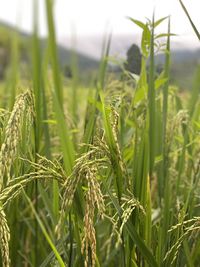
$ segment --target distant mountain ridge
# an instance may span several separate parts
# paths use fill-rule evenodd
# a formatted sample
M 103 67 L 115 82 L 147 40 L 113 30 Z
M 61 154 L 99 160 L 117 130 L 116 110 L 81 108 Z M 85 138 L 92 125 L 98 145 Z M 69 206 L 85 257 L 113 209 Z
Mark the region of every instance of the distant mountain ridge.
M 171 83 L 176 85 L 184 89 L 190 88 L 192 85 L 197 65 L 200 64 L 200 47 L 198 41 L 193 47 L 187 42 L 190 41 L 186 38 L 173 37 L 171 44 Z M 120 60 L 126 60 L 126 53 L 129 47 L 134 43 L 140 46 L 140 36 L 136 35 L 129 35 L 113 35 L 111 40 L 110 55 L 111 58 L 116 58 Z M 80 53 L 85 53 L 89 56 L 93 57 L 98 60 L 100 58 L 103 41 L 103 36 L 78 36 L 76 45 L 77 49 Z M 165 55 L 162 53 L 158 53 L 155 57 L 156 64 L 160 65 L 164 65 Z M 66 47 L 70 47 L 70 38 L 64 38 L 59 41 Z
M 171 55 L 172 63 L 178 63 L 191 61 L 195 61 L 200 63 L 200 49 L 188 50 L 187 49 L 179 50 L 175 49 L 177 50 L 172 50 Z M 156 57 L 158 62 L 163 63 L 164 61 L 164 54 L 158 54 Z
M 98 59 L 100 58 L 103 44 L 103 36 L 97 35 L 88 35 L 86 36 L 80 35 L 76 37 L 76 43 L 77 51 L 83 54 L 86 54 L 91 57 Z M 140 46 L 141 36 L 133 33 L 132 35 L 128 34 L 113 34 L 111 38 L 111 43 L 110 52 L 111 56 L 117 56 L 122 58 L 126 58 L 126 52 L 130 46 L 134 43 Z M 196 57 L 200 48 L 200 46 L 198 42 L 192 46 L 188 43 L 188 39 L 186 38 L 173 37 L 171 43 L 171 48 L 174 60 L 177 61 L 184 59 L 190 59 L 191 56 Z M 59 38 L 59 43 L 65 47 L 69 49 L 71 44 L 70 37 Z
M 87 55 L 85 55 L 79 52 L 76 53 L 79 68 L 82 69 L 86 70 L 97 69 L 99 65 L 99 60 Z M 61 44 L 58 43 L 57 46 L 57 50 L 60 64 L 63 68 L 66 65 L 68 65 L 68 67 L 71 63 L 71 56 L 73 51 L 72 50 L 65 47 Z M 18 31 L 20 37 L 21 37 L 27 40 L 31 40 L 31 34 L 23 32 L 8 24 L 3 22 L 0 22 L 0 27 L 2 27 L 8 30 L 9 31 Z M 41 46 L 43 48 L 47 46 L 47 38 L 40 38 Z
M 171 73 L 172 81 L 183 88 L 186 88 L 191 86 L 196 67 L 200 62 L 200 50 L 195 45 L 194 49 L 187 47 L 184 43 L 177 42 L 172 42 L 171 61 Z M 103 36 L 83 36 L 79 35 L 81 36 L 77 36 L 76 51 L 80 73 L 84 76 L 86 72 L 95 71 L 98 69 L 99 65 L 100 57 L 103 44 Z M 111 44 L 110 55 L 111 57 L 115 57 L 125 61 L 126 57 L 126 52 L 130 46 L 134 43 L 139 45 L 140 41 L 140 37 L 137 35 L 113 35 Z M 70 47 L 70 37 L 66 38 L 62 38 L 58 40 L 57 49 L 60 63 L 62 67 L 66 66 L 66 65 L 70 66 L 72 51 Z M 0 22 L 0 27 L 4 27 L 9 31 L 16 31 L 16 28 L 7 24 L 3 22 Z M 157 54 L 156 57 L 156 63 L 162 65 L 164 62 L 164 54 Z M 27 40 L 31 40 L 31 34 L 26 33 L 22 31 L 19 31 L 19 35 Z M 41 47 L 45 47 L 47 44 L 47 39 L 43 38 L 41 40 Z
M 99 63 L 100 58 L 103 44 L 103 37 L 98 35 L 88 36 L 81 36 L 81 35 L 77 37 L 76 49 L 78 58 L 79 58 L 79 63 L 81 67 L 87 68 L 97 67 Z M 117 34 L 112 36 L 110 54 L 117 57 L 124 58 L 126 57 L 126 52 L 130 46 L 134 43 L 140 46 L 140 36 L 138 35 L 120 34 L 122 35 Z M 172 56 L 173 62 L 178 62 L 190 60 L 200 59 L 200 45 L 198 50 L 195 45 L 194 49 L 186 48 L 185 45 L 174 41 L 171 46 L 172 46 Z M 57 48 L 60 60 L 62 65 L 69 61 L 72 50 L 70 46 L 71 41 L 69 36 L 64 38 L 59 38 L 58 41 Z M 16 31 L 17 29 L 13 26 L 1 21 L 0 26 L 8 29 L 9 30 Z M 20 36 L 29 39 L 31 38 L 31 34 L 18 30 Z M 161 63 L 163 61 L 164 55 L 160 54 L 156 56 Z M 47 42 L 47 38 L 41 38 L 42 46 L 45 46 Z

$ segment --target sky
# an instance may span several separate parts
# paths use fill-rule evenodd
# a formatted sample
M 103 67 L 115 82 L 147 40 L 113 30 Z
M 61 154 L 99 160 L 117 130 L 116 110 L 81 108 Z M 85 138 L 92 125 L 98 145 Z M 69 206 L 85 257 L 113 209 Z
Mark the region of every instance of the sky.
M 189 45 L 199 46 L 199 44 L 185 15 L 180 5 L 178 0 L 96 0 L 55 0 L 55 10 L 54 8 L 56 26 L 58 39 L 70 35 L 73 30 L 76 29 L 76 35 L 101 35 L 107 30 L 111 28 L 114 34 L 127 34 L 138 33 L 141 31 L 126 18 L 129 16 L 144 21 L 146 17 L 150 18 L 152 17 L 153 9 L 155 8 L 156 19 L 171 14 L 172 26 L 172 32 L 178 34 L 183 42 L 188 42 Z M 31 32 L 32 26 L 33 0 L 0 0 L 0 20 L 15 25 L 27 32 Z M 200 31 L 200 15 L 199 17 L 200 4 L 200 0 L 182 0 L 187 7 L 189 12 Z M 39 4 L 39 10 L 38 19 L 40 27 L 40 33 L 42 37 L 47 35 L 45 8 L 45 0 L 38 0 Z M 160 27 L 160 31 L 167 31 L 167 22 Z

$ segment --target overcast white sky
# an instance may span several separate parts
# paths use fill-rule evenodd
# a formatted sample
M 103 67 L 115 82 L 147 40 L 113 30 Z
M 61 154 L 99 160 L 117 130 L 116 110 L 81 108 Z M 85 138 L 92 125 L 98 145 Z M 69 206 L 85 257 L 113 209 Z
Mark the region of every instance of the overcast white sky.
M 126 19 L 126 16 L 130 16 L 136 19 L 145 20 L 145 16 L 151 18 L 154 7 L 156 11 L 156 17 L 159 18 L 170 14 L 172 17 L 172 31 L 184 37 L 191 43 L 198 45 L 198 43 L 189 23 L 180 5 L 178 0 L 55 0 L 55 17 L 58 37 L 61 38 L 70 34 L 71 25 L 74 24 L 78 35 L 91 35 L 96 34 L 101 35 L 105 30 L 107 24 L 111 25 L 114 33 L 133 33 L 141 31 L 136 26 Z M 32 5 L 34 0 L 0 0 L 0 20 L 8 22 L 15 25 L 17 24 L 24 30 L 30 32 L 32 27 Z M 200 31 L 200 18 L 199 14 L 200 10 L 200 0 L 183 0 L 183 1 Z M 46 26 L 45 5 L 45 0 L 38 0 L 40 7 L 40 11 L 38 17 L 41 35 L 45 36 L 47 33 Z M 166 30 L 166 25 L 162 25 L 161 30 Z

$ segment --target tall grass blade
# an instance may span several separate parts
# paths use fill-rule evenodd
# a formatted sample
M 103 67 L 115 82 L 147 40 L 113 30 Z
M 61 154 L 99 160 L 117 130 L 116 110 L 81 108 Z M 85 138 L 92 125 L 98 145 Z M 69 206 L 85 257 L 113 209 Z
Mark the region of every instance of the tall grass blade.
M 65 267 L 66 266 L 63 261 L 61 256 L 58 251 L 56 247 L 53 243 L 47 231 L 46 230 L 44 225 L 38 215 L 38 214 L 35 209 L 31 201 L 25 192 L 24 190 L 24 195 L 30 207 L 34 214 L 34 215 L 36 218 L 42 232 L 46 239 L 46 240 L 49 244 L 51 248 L 54 253 L 56 258 L 57 258 L 58 262 L 61 267 Z
M 53 71 L 54 85 L 54 89 L 58 99 L 61 108 L 63 108 L 63 92 L 60 74 L 59 67 L 58 57 L 57 53 L 56 40 L 54 24 L 53 15 L 53 1 L 51 0 L 46 0 L 46 10 L 48 26 L 49 41 L 50 57 L 51 62 Z
M 149 146 L 150 159 L 149 157 L 150 163 L 149 169 L 150 175 L 151 178 L 153 174 L 153 173 L 155 157 L 155 153 L 156 141 L 155 137 L 156 123 L 156 117 L 155 119 L 156 113 L 155 97 L 154 72 L 154 67 L 155 69 L 154 62 L 154 16 L 153 14 L 152 25 L 151 34 L 150 53 L 150 60 L 149 75 L 148 99 L 149 119 L 149 142 L 150 148 Z
M 179 0 L 180 3 L 185 13 L 188 18 L 193 29 L 195 33 L 199 40 L 200 42 L 200 34 L 192 20 L 185 6 L 182 1 L 183 0 Z

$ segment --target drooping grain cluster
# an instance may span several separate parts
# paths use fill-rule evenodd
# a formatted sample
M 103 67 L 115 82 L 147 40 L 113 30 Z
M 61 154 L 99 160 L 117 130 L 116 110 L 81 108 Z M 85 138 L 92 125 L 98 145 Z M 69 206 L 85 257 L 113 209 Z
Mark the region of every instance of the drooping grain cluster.
M 34 171 L 19 177 L 17 177 L 14 179 L 10 180 L 6 187 L 0 192 L 0 202 L 4 204 L 2 205 L 5 206 L 22 192 L 22 189 L 26 187 L 30 182 L 37 180 L 45 181 L 48 180 L 57 180 L 61 185 L 64 184 L 65 178 L 65 174 L 59 171 L 58 170 L 58 166 L 54 163 L 52 161 L 48 160 L 43 157 L 41 157 L 42 159 L 42 163 L 44 164 L 39 163 L 35 163 L 28 160 L 23 160 L 29 163 L 33 168 L 34 166 Z M 47 167 L 45 163 L 49 165 Z
M 0 244 L 2 259 L 2 263 L 3 267 L 9 267 L 10 265 L 9 249 L 10 231 L 7 222 L 6 216 L 1 206 L 0 209 Z
M 130 182 L 128 176 L 127 170 L 125 165 L 123 159 L 121 152 L 121 151 L 118 139 L 118 129 L 119 119 L 119 115 L 115 108 L 112 105 L 111 108 L 111 119 L 110 117 L 112 127 L 112 131 L 117 150 L 116 153 L 117 151 L 118 162 L 121 170 L 124 175 L 124 179 L 127 186 L 130 186 Z
M 53 162 L 43 157 L 38 155 L 39 160 L 37 161 L 40 163 L 35 163 L 28 160 L 21 159 L 31 165 L 34 169 L 34 171 L 19 177 L 14 178 L 16 179 L 11 179 L 5 187 L 5 188 L 1 190 L 0 195 L 0 203 L 2 203 L 2 206 L 0 210 L 0 228 L 1 246 L 1 250 L 4 267 L 9 267 L 10 262 L 9 255 L 9 239 L 10 241 L 9 226 L 8 228 L 6 217 L 2 207 L 6 207 L 7 204 L 15 199 L 19 194 L 23 192 L 23 188 L 25 188 L 29 183 L 38 179 L 43 180 L 56 179 L 60 184 L 64 184 L 65 178 L 66 180 L 65 174 L 62 168 L 58 162 Z
M 23 120 L 26 110 L 26 119 L 30 127 L 31 122 L 33 114 L 33 100 L 31 95 L 29 91 L 22 94 L 17 98 L 5 129 L 5 136 L 4 141 L 1 147 L 0 154 L 0 186 L 1 204 L 4 205 L 4 198 L 12 199 L 18 192 L 21 188 L 22 184 L 15 184 L 5 192 L 2 192 L 4 188 L 10 181 L 10 173 L 11 167 L 16 155 L 17 151 L 18 143 L 20 139 L 20 134 L 23 122 Z M 10 238 L 9 229 L 4 211 L 1 205 L 0 209 L 0 227 L 1 251 L 3 262 L 3 266 L 7 267 L 10 265 L 9 252 L 9 242 Z M 6 173 L 7 179 L 4 183 L 4 176 Z
M 33 116 L 33 101 L 31 93 L 28 91 L 18 96 L 15 103 L 9 119 L 5 129 L 5 136 L 4 141 L 1 147 L 0 154 L 0 175 L 1 179 L 0 186 L 0 190 L 2 189 L 3 183 L 3 178 L 5 174 L 7 175 L 7 179 L 6 183 L 8 183 L 10 179 L 10 172 L 11 166 L 15 158 L 17 151 L 18 144 L 20 140 L 20 135 L 22 127 L 23 121 L 24 116 L 26 111 L 26 119 L 28 123 L 30 128 L 31 121 Z
M 122 221 L 120 228 L 120 235 L 122 235 L 122 233 L 124 226 L 130 217 L 133 212 L 136 208 L 144 215 L 145 215 L 145 211 L 144 208 L 137 199 L 133 198 L 135 197 L 133 196 L 128 199 L 126 199 L 122 205 L 122 208 L 123 212 L 121 217 Z
M 180 231 L 180 234 L 178 239 L 177 240 L 165 255 L 164 261 L 166 261 L 171 257 L 172 257 L 171 262 L 173 264 L 177 258 L 178 257 L 178 253 L 181 247 L 183 242 L 188 238 L 193 241 L 193 248 L 195 247 L 195 243 L 198 242 L 198 237 L 200 233 L 200 217 L 195 217 L 191 219 L 184 221 L 183 222 L 173 226 L 170 230 L 169 228 L 169 233 L 172 232 L 176 231 Z
M 91 169 L 95 169 L 97 170 L 104 162 L 105 164 L 105 158 L 99 158 L 95 155 L 100 156 L 101 152 L 98 147 L 96 147 L 92 146 L 90 151 L 85 153 L 77 159 L 72 173 L 66 180 L 63 186 L 64 190 L 63 199 L 61 208 L 61 212 L 59 222 L 56 228 L 58 235 L 60 235 L 61 227 L 65 213 L 70 207 L 72 203 L 74 196 L 74 194 L 76 190 L 79 183 L 80 182 L 82 183 L 86 177 L 91 170 Z M 93 185 L 94 185 L 93 189 L 96 188 L 96 192 L 95 196 L 100 209 L 100 213 L 102 210 L 100 207 L 102 207 L 100 199 L 101 199 L 101 192 L 97 181 L 93 180 Z M 86 181 L 88 181 L 87 178 Z M 87 182 L 86 185 L 87 187 Z
M 99 183 L 97 179 L 97 170 L 95 167 L 88 169 L 85 178 L 86 178 L 87 188 L 85 199 L 86 207 L 85 206 L 84 227 L 84 233 L 82 243 L 82 249 L 81 247 L 82 252 L 85 256 L 85 267 L 87 267 L 89 262 L 89 253 L 91 253 L 91 267 L 95 266 L 96 254 L 96 238 L 94 225 L 95 207 L 96 206 L 97 207 L 97 211 L 102 217 L 105 212 L 105 208 L 104 203 L 103 196 L 101 192 Z

